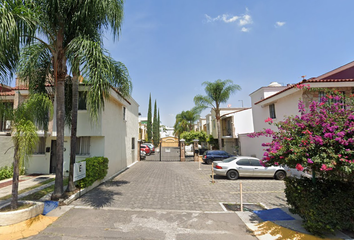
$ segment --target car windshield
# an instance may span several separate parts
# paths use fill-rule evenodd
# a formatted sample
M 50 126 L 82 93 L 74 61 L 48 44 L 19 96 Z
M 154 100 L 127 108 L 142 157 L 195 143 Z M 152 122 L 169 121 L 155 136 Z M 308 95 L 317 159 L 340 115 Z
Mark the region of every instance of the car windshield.
M 236 157 L 229 157 L 231 158 L 227 158 L 222 161 L 223 162 L 227 163 L 232 161 L 236 159 Z

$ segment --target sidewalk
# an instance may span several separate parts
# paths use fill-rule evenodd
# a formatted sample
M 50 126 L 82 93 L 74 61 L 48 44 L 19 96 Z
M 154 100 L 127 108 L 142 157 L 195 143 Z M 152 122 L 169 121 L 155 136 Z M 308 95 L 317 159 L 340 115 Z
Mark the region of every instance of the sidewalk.
M 36 176 L 30 175 L 21 175 L 19 179 L 19 191 L 32 187 L 36 185 L 49 179 L 54 179 L 56 175 L 52 174 L 49 174 L 51 175 L 40 175 Z M 6 179 L 0 181 L 0 198 L 7 196 L 12 194 L 12 179 Z M 23 197 L 45 188 L 54 184 L 54 180 L 53 182 L 48 183 L 37 188 L 25 192 L 21 194 L 19 194 L 19 200 Z M 4 200 L 0 200 L 0 208 L 4 205 L 5 205 L 11 201 L 11 197 L 10 199 Z
M 254 234 L 259 240 L 279 240 L 286 239 L 317 240 L 340 239 L 349 240 L 353 239 L 341 232 L 337 231 L 335 235 L 329 234 L 325 235 L 324 238 L 317 237 L 308 232 L 302 225 L 302 220 L 300 216 L 293 214 L 289 212 L 288 208 L 281 208 L 284 212 L 294 218 L 294 220 L 264 221 L 260 218 L 255 213 L 251 212 L 236 212 L 237 214 L 245 224 L 249 230 L 251 230 Z

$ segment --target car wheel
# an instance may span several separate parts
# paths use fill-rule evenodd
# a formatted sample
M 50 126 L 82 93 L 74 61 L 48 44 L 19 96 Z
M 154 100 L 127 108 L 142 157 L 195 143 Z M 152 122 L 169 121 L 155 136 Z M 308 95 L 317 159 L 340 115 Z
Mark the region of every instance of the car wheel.
M 277 171 L 275 174 L 275 178 L 278 180 L 282 180 L 286 177 L 286 173 L 283 171 Z
M 239 175 L 237 171 L 235 170 L 229 170 L 227 173 L 227 178 L 231 180 L 235 180 L 238 179 Z
M 212 164 L 213 160 L 212 162 L 212 159 L 207 159 L 207 164 Z

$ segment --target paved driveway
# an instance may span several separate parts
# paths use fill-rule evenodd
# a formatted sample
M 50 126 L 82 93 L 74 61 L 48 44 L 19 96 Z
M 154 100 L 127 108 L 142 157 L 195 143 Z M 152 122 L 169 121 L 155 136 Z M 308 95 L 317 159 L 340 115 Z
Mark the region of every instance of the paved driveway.
M 253 203 L 261 203 L 268 207 L 282 207 L 286 206 L 285 196 L 283 192 L 284 182 L 271 179 L 242 179 L 235 181 L 231 181 L 224 178 L 217 178 L 215 184 L 211 183 L 211 166 L 201 164 L 201 170 L 196 162 L 139 162 L 113 180 L 98 187 L 72 203 L 74 207 L 51 226 L 32 239 L 162 239 L 170 240 L 181 239 L 256 239 L 247 232 L 246 227 L 235 213 L 224 211 L 219 202 L 239 202 L 240 197 L 239 188 L 239 183 L 243 183 L 244 202 Z

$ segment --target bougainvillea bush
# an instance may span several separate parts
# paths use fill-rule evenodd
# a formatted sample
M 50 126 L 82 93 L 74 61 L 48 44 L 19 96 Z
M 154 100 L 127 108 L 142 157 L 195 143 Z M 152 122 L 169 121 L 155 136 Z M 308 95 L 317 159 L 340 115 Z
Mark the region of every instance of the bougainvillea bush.
M 301 171 L 309 171 L 313 177 L 309 186 L 308 180 L 300 179 L 295 179 L 291 181 L 286 181 L 286 189 L 287 200 L 293 211 L 303 217 L 305 227 L 312 232 L 318 234 L 322 231 L 328 231 L 332 232 L 337 229 L 354 229 L 354 210 L 348 211 L 348 204 L 353 207 L 352 200 L 354 196 L 343 197 L 343 193 L 331 197 L 331 202 L 322 202 L 324 196 L 334 193 L 330 191 L 334 187 L 333 182 L 342 182 L 341 189 L 345 189 L 342 184 L 354 185 L 354 106 L 352 97 L 346 97 L 338 92 L 331 92 L 327 90 L 322 98 L 318 101 L 306 102 L 307 106 L 301 100 L 298 105 L 299 114 L 295 116 L 289 116 L 283 121 L 275 123 L 269 118 L 264 121 L 277 126 L 278 130 L 265 129 L 261 132 L 250 134 L 249 137 L 266 136 L 271 137 L 271 142 L 262 144 L 265 149 L 264 158 L 260 161 L 265 165 L 286 165 Z M 348 224 L 346 217 L 346 223 L 334 221 L 329 223 L 328 219 L 332 219 L 331 214 L 337 219 L 339 203 L 345 206 L 346 210 L 342 210 L 341 214 L 347 214 L 352 221 Z M 305 91 L 309 92 L 324 91 L 323 89 L 310 89 L 305 86 Z M 326 209 L 326 219 L 320 211 L 319 205 Z M 297 189 L 292 192 L 288 189 Z M 297 87 L 304 88 L 302 85 Z
M 262 144 L 266 149 L 262 162 L 266 165 L 276 165 L 283 164 L 297 169 L 301 171 L 306 169 L 316 174 L 316 177 L 322 177 L 335 180 L 343 180 L 353 182 L 354 178 L 354 106 L 351 98 L 347 98 L 337 93 L 329 93 L 319 101 L 312 101 L 307 109 L 302 101 L 299 102 L 299 115 L 289 117 L 282 121 L 275 123 L 269 118 L 264 121 L 278 126 L 278 131 L 273 131 L 270 129 L 266 129 L 262 132 L 249 134 L 250 137 L 265 136 L 272 137 L 272 142 Z

